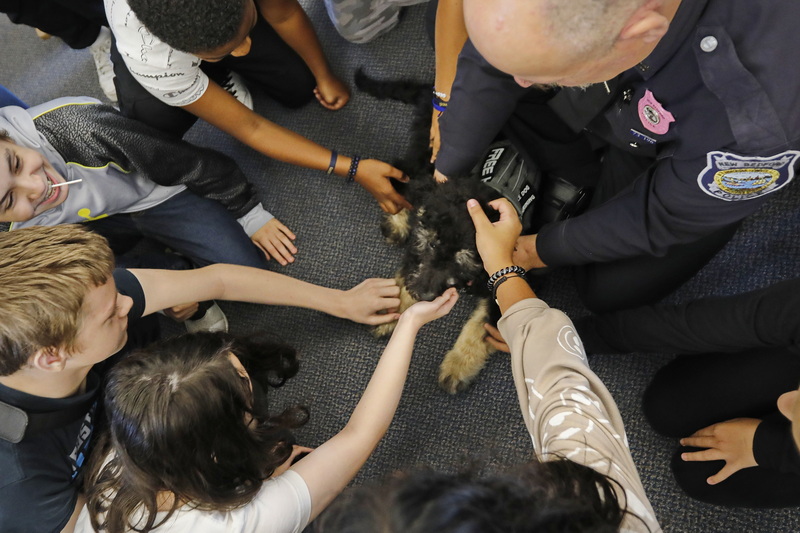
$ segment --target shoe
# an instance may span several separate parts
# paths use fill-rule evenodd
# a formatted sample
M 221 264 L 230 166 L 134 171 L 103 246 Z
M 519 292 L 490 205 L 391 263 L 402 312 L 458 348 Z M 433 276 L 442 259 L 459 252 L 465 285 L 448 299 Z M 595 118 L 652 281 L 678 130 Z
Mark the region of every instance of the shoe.
M 237 73 L 229 71 L 225 79 L 221 85 L 222 87 L 250 110 L 254 110 L 252 95 L 241 77 Z
M 201 331 L 210 332 L 228 332 L 228 320 L 222 310 L 215 301 L 212 306 L 207 309 L 205 314 L 201 318 L 193 320 L 189 319 L 184 322 L 187 332 L 192 333 Z
M 103 92 L 111 102 L 117 103 L 117 96 L 114 81 L 114 72 L 112 63 L 110 57 L 112 43 L 110 30 L 105 27 L 101 27 L 97 39 L 89 48 L 96 67 L 99 84 Z

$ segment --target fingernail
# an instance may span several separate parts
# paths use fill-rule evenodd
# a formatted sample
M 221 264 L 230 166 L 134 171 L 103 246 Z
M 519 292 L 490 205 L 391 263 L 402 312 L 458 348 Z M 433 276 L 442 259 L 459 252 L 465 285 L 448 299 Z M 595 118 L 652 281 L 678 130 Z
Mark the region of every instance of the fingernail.
M 467 203 L 467 206 L 470 207 L 474 207 L 478 205 L 478 202 L 474 199 L 469 199 Z
M 681 459 L 685 461 L 686 461 L 687 454 L 683 453 L 682 455 L 681 453 Z

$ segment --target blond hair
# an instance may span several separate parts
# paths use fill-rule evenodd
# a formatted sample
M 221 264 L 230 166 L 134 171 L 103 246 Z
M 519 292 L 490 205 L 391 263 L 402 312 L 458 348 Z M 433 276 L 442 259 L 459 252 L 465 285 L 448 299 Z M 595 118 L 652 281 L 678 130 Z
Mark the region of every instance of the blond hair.
M 78 225 L 38 226 L 0 233 L 0 318 L 0 375 L 9 375 L 23 367 L 33 353 L 41 349 L 61 348 L 71 351 L 76 348 L 75 343 L 81 324 L 83 302 L 88 291 L 107 282 L 114 266 L 114 257 L 105 238 Z

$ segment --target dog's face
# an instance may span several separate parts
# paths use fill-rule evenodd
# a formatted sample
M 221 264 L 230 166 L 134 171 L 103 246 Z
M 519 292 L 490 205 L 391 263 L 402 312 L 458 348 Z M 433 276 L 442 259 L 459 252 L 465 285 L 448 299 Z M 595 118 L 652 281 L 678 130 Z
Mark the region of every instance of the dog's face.
M 486 275 L 475 244 L 475 230 L 466 207 L 467 199 L 474 198 L 479 200 L 490 218 L 497 220 L 497 212 L 487 206 L 488 201 L 500 197 L 494 190 L 475 180 L 455 178 L 429 189 L 426 195 L 418 200 L 416 212 L 409 218 L 410 230 L 401 271 L 407 289 L 417 300 L 432 300 L 449 287 L 481 293 L 485 290 Z

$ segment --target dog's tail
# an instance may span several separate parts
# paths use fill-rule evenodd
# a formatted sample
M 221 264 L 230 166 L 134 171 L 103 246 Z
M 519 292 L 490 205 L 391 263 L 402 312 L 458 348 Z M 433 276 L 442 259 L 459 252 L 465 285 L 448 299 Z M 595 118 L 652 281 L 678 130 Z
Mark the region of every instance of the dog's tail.
M 393 99 L 408 104 L 417 104 L 423 99 L 430 99 L 432 84 L 409 80 L 396 80 L 390 81 L 373 79 L 366 74 L 360 67 L 355 74 L 354 80 L 357 88 L 362 91 L 378 99 Z

